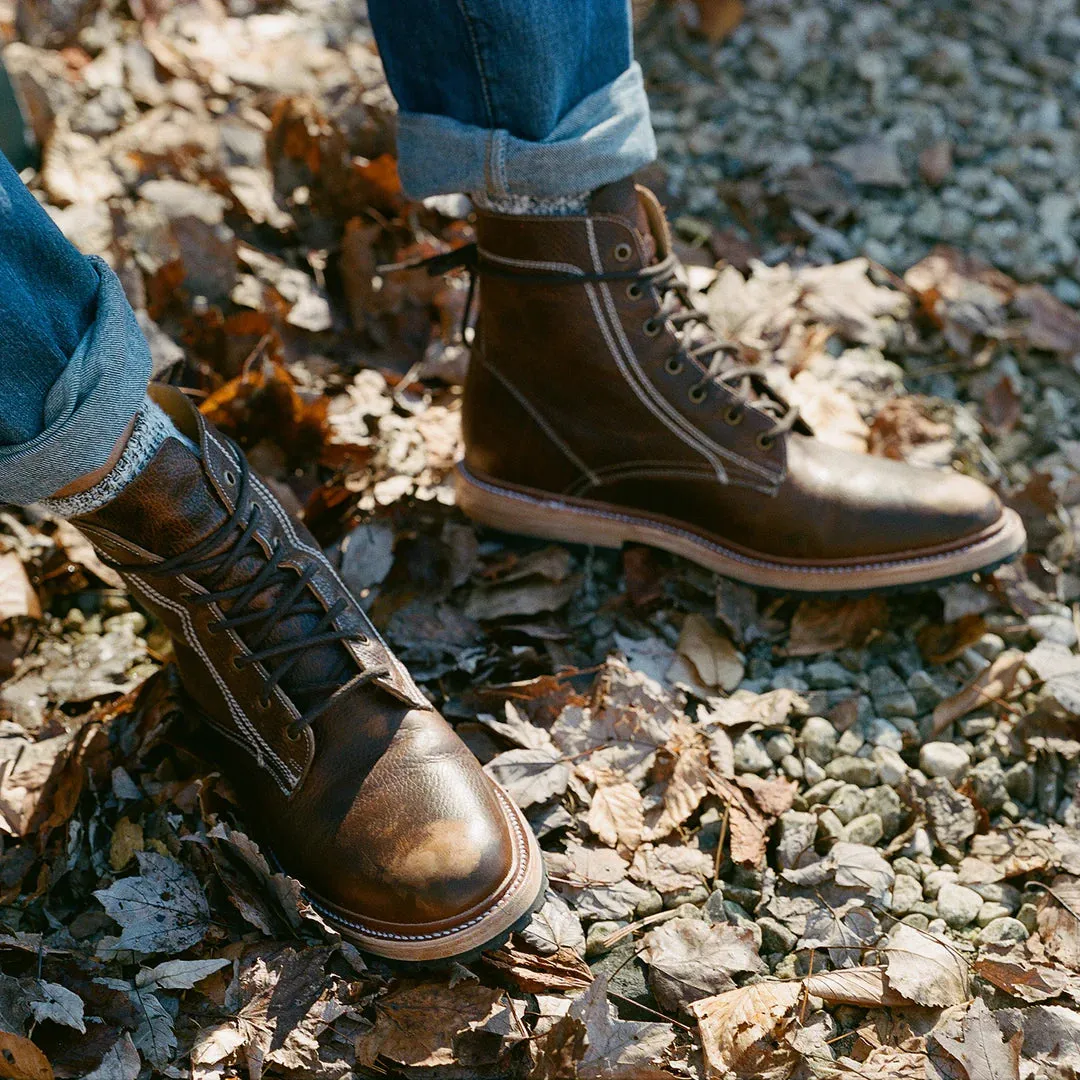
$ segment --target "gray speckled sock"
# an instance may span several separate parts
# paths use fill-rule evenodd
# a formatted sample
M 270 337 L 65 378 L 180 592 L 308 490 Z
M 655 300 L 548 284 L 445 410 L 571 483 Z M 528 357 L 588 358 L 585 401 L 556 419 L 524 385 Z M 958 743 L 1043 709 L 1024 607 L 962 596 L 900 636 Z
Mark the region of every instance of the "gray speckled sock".
M 113 498 L 142 471 L 168 437 L 176 438 L 198 454 L 199 448 L 178 430 L 169 417 L 151 398 L 145 396 L 127 444 L 115 466 L 105 477 L 92 487 L 80 493 L 62 498 L 50 498 L 42 501 L 41 505 L 57 517 L 70 518 L 97 510 Z
M 590 192 L 579 193 L 579 194 L 549 198 L 522 195 L 490 196 L 485 193 L 471 193 L 470 197 L 477 208 L 486 212 L 513 215 L 569 216 L 587 213 Z

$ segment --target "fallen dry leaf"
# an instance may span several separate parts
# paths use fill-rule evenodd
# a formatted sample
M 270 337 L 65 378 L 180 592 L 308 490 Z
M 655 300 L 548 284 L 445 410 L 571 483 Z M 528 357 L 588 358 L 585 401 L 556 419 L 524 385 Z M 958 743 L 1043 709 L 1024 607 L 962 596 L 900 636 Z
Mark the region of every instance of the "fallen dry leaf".
M 792 1021 L 795 1007 L 803 992 L 800 982 L 761 982 L 692 1003 L 690 1011 L 696 1017 L 708 1076 L 714 1080 L 725 1080 L 732 1075 L 749 1080 L 782 1080 L 793 1073 L 800 1056 L 780 1039 Z
M 976 708 L 989 707 L 1010 693 L 1025 662 L 1024 654 L 1018 650 L 1010 649 L 1002 653 L 967 685 L 957 693 L 941 702 L 935 707 L 933 715 L 933 734 L 939 734 L 956 720 L 965 716 Z
M 598 786 L 593 795 L 586 820 L 589 828 L 602 842 L 628 856 L 632 854 L 642 841 L 644 830 L 644 809 L 641 795 L 633 784 L 616 778 L 613 774 L 605 772 L 598 777 Z
M 846 648 L 856 648 L 864 645 L 888 623 L 888 608 L 883 596 L 875 595 L 846 599 L 811 598 L 801 601 L 793 619 L 786 654 L 792 656 L 811 656 Z
M 968 974 L 966 961 L 956 950 L 941 939 L 903 923 L 896 926 L 884 951 L 887 981 L 890 988 L 916 1004 L 933 1007 L 951 1006 L 967 1000 L 969 996 Z
M 939 1045 L 963 1066 L 970 1080 L 1019 1080 L 1021 1047 L 1024 1041 L 1024 1033 L 1018 1032 L 1005 1041 L 1001 1029 L 984 1001 L 977 997 L 972 1003 L 961 1023 L 963 1038 L 959 1040 L 940 1032 L 933 1035 Z

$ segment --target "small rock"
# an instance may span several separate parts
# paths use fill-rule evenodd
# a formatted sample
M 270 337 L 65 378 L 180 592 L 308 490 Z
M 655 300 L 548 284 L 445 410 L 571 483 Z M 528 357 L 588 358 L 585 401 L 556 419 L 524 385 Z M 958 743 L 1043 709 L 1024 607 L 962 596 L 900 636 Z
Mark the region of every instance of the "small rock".
M 784 758 L 794 753 L 795 747 L 794 740 L 787 733 L 781 733 L 769 738 L 765 745 L 766 752 L 771 760 L 778 763 Z
M 790 810 L 781 815 L 779 822 L 779 832 L 777 844 L 777 858 L 780 869 L 790 869 L 798 866 L 814 857 L 813 847 L 818 829 L 818 818 L 813 814 Z
M 806 790 L 803 795 L 806 805 L 811 806 L 828 802 L 832 795 L 843 787 L 843 783 L 837 779 L 826 778 Z
M 1037 926 L 1038 907 L 1035 903 L 1029 902 L 1022 904 L 1016 915 L 1016 919 L 1025 927 L 1029 934 L 1035 933 Z
M 953 869 L 935 869 L 926 874 L 923 882 L 925 896 L 930 899 L 936 899 L 941 888 L 946 884 L 956 882 L 957 874 Z
M 1008 916 L 1004 916 L 993 920 L 984 926 L 978 936 L 978 942 L 983 945 L 1026 941 L 1029 935 L 1028 929 L 1020 920 Z
M 838 739 L 838 735 L 832 724 L 822 717 L 809 717 L 804 723 L 798 737 L 798 744 L 804 756 L 822 766 L 827 765 L 833 757 Z
M 818 816 L 818 830 L 821 837 L 827 841 L 833 841 L 840 840 L 844 834 L 844 824 L 832 809 L 827 809 Z
M 1007 908 L 1009 914 L 1015 913 L 1020 907 L 1022 900 L 1021 892 L 1017 887 L 1006 882 L 992 882 L 994 883 L 976 884 L 969 886 L 987 901 L 1001 904 Z
M 943 777 L 955 786 L 971 765 L 969 754 L 962 748 L 952 743 L 944 742 L 929 742 L 921 747 L 919 755 L 919 767 L 928 777 Z
M 833 690 L 851 686 L 853 681 L 852 673 L 834 660 L 826 660 L 809 664 L 806 669 L 806 678 L 810 686 L 815 689 Z
M 723 906 L 724 897 L 722 889 L 718 888 L 712 892 L 703 906 L 702 911 L 703 917 L 709 922 L 713 923 L 726 921 L 726 917 Z
M 953 929 L 960 929 L 971 923 L 976 917 L 983 904 L 982 898 L 972 890 L 951 881 L 941 886 L 937 898 L 937 910 L 940 917 Z
M 844 825 L 848 824 L 864 812 L 866 797 L 860 788 L 851 784 L 844 784 L 828 799 L 828 806 Z
M 586 935 L 586 958 L 603 955 L 608 951 L 610 947 L 602 945 L 603 940 L 624 926 L 629 925 L 626 921 L 606 920 L 601 920 L 591 924 Z
M 877 766 L 874 762 L 868 759 L 849 756 L 842 756 L 830 761 L 825 770 L 828 777 L 862 788 L 870 787 L 876 784 L 879 778 Z
M 1050 613 L 1040 613 L 1029 616 L 1028 625 L 1033 637 L 1040 641 L 1044 640 L 1057 643 L 1071 649 L 1077 642 L 1077 636 L 1075 624 L 1072 617 Z
M 885 664 L 870 669 L 870 694 L 877 712 L 884 717 L 904 717 L 913 718 L 918 715 L 918 706 L 912 693 L 894 670 Z
M 805 771 L 803 764 L 798 758 L 791 754 L 782 758 L 779 763 L 781 770 L 790 778 L 796 780 L 804 779 Z
M 927 147 L 919 154 L 918 163 L 920 177 L 929 185 L 936 187 L 943 183 L 949 176 L 953 167 L 953 149 L 951 141 L 947 139 L 939 139 Z
M 885 747 L 899 753 L 903 748 L 903 735 L 896 725 L 881 717 L 873 717 L 864 725 L 866 741 L 875 747 Z
M 806 758 L 803 762 L 803 770 L 805 779 L 807 784 L 814 785 L 820 783 L 826 776 L 824 768 L 812 758 Z
M 996 757 L 989 757 L 972 768 L 969 776 L 976 799 L 991 814 L 998 812 L 1007 799 L 1008 795 L 1004 770 Z
M 848 823 L 845 829 L 844 839 L 849 842 L 873 846 L 881 840 L 884 834 L 884 829 L 881 817 L 875 813 L 865 813 L 855 818 Z
M 856 756 L 866 741 L 861 731 L 853 727 L 843 732 L 837 743 L 837 756 Z
M 900 921 L 922 931 L 926 931 L 929 925 L 929 919 L 925 914 L 918 912 L 914 912 L 905 915 Z
M 915 904 L 921 901 L 923 897 L 922 887 L 919 881 L 905 874 L 897 874 L 893 885 L 891 909 L 895 914 L 902 915 L 909 913 Z
M 987 632 L 971 647 L 987 660 L 992 661 L 1006 649 L 1006 642 L 1001 636 L 993 633 Z
M 996 919 L 1011 916 L 1012 913 L 1008 907 L 995 901 L 987 901 L 982 904 L 975 921 L 980 927 L 984 927 Z
M 867 794 L 864 812 L 875 814 L 882 820 L 884 838 L 891 839 L 900 832 L 906 815 L 905 807 L 896 791 L 892 788 L 883 785 L 872 788 Z
M 1035 799 L 1035 772 L 1033 764 L 1026 762 L 1019 762 L 1005 771 L 1005 783 L 1008 793 L 1018 802 L 1029 806 Z
M 749 773 L 758 774 L 768 771 L 772 765 L 772 761 L 760 739 L 752 733 L 745 732 L 734 741 L 734 765 L 737 773 Z
M 909 768 L 897 752 L 886 747 L 875 747 L 871 754 L 871 760 L 877 765 L 881 782 L 891 788 L 896 787 L 908 772 Z
M 661 895 L 656 889 L 647 889 L 646 896 L 637 905 L 635 909 L 635 914 L 637 918 L 644 918 L 657 913 L 664 909 L 664 903 Z
M 787 954 L 793 950 L 798 940 L 798 936 L 792 932 L 782 923 L 770 917 L 764 917 L 756 921 L 761 931 L 761 950 L 766 953 L 778 953 Z

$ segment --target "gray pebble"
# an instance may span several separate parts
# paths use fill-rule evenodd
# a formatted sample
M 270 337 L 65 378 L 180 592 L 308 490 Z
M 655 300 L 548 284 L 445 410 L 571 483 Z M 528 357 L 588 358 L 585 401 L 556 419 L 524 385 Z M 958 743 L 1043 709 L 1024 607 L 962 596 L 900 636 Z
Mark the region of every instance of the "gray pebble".
M 798 939 L 797 935 L 792 932 L 782 923 L 770 917 L 764 917 L 756 921 L 761 933 L 761 950 L 766 953 L 789 953 L 794 949 Z
M 928 777 L 943 777 L 955 786 L 968 770 L 971 763 L 970 757 L 964 749 L 952 743 L 944 742 L 929 742 L 920 747 L 919 760 L 919 767 Z
M 1012 915 L 1010 909 L 1004 905 L 995 901 L 986 901 L 982 905 L 975 919 L 976 923 L 981 927 L 985 927 L 994 920 Z
M 972 890 L 951 881 L 941 886 L 937 896 L 937 910 L 940 917 L 953 929 L 960 929 L 971 923 L 976 917 L 983 904 L 982 898 Z
M 828 806 L 845 826 L 863 813 L 866 802 L 866 796 L 860 788 L 851 784 L 844 784 L 828 799 Z
M 586 958 L 602 955 L 610 949 L 601 944 L 604 939 L 628 924 L 626 921 L 602 920 L 590 924 L 586 936 Z
M 923 896 L 922 887 L 919 881 L 905 874 L 897 874 L 893 885 L 891 909 L 894 914 L 903 915 L 909 913 L 915 904 L 921 901 Z
M 734 741 L 733 752 L 735 769 L 737 773 L 745 773 L 760 774 L 768 771 L 772 765 L 772 761 L 760 739 L 752 733 L 744 732 Z
M 870 787 L 877 783 L 879 776 L 877 766 L 872 760 L 850 756 L 845 756 L 832 759 L 826 767 L 827 776 L 861 788 Z
M 798 736 L 798 744 L 804 756 L 823 766 L 830 762 L 835 752 L 838 736 L 832 724 L 824 718 L 812 716 L 806 720 Z
M 881 817 L 876 813 L 865 813 L 849 822 L 845 829 L 844 839 L 851 843 L 864 844 L 873 846 L 881 840 L 884 834 L 884 829 Z
M 1027 762 L 1019 762 L 1005 771 L 1005 782 L 1008 793 L 1018 802 L 1029 806 L 1034 801 L 1035 793 L 1035 773 L 1034 766 Z
M 982 945 L 1026 941 L 1029 935 L 1027 927 L 1019 920 L 1011 917 L 1005 916 L 993 920 L 983 927 L 978 936 L 978 942 Z

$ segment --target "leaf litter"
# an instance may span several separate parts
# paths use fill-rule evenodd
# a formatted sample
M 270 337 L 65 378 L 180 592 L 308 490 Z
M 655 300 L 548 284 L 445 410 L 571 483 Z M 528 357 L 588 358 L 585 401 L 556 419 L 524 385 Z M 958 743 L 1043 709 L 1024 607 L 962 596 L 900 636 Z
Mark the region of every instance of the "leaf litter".
M 535 920 L 495 953 L 450 971 L 408 975 L 360 954 L 321 922 L 292 878 L 271 868 L 177 698 L 169 643 L 72 527 L 33 510 L 0 514 L 0 930 L 0 1058 L 14 1077 L 304 1076 L 759 1077 L 1042 1077 L 1080 1072 L 1080 809 L 1080 671 L 1074 605 L 1080 598 L 1080 443 L 1043 444 L 1029 436 L 1046 415 L 1037 388 L 1066 384 L 1080 346 L 1077 315 L 1050 294 L 950 248 L 938 248 L 897 280 L 857 257 L 832 265 L 767 265 L 748 256 L 705 271 L 706 303 L 740 362 L 762 363 L 828 442 L 980 474 L 1023 514 L 1033 541 L 1028 558 L 985 579 L 912 596 L 827 599 L 766 596 L 644 547 L 613 553 L 529 542 L 475 529 L 454 510 L 451 471 L 459 450 L 465 282 L 377 272 L 376 266 L 446 250 L 472 238 L 464 200 L 407 201 L 396 175 L 393 108 L 363 15 L 308 5 L 276 12 L 184 4 L 146 16 L 90 1 L 65 6 L 37 0 L 19 6 L 33 40 L 10 45 L 4 57 L 34 113 L 45 161 L 29 183 L 65 231 L 117 268 L 148 335 L 158 375 L 184 386 L 245 449 L 284 503 L 304 517 L 380 628 L 494 776 L 524 808 L 544 847 L 551 888 Z M 741 4 L 700 3 L 676 17 L 718 41 L 744 17 Z M 800 198 L 845 203 L 831 163 L 805 168 Z M 895 182 L 877 146 L 848 147 L 846 168 Z M 946 356 L 959 396 L 937 396 L 924 359 Z

